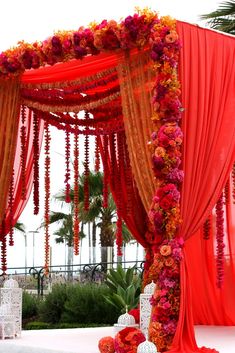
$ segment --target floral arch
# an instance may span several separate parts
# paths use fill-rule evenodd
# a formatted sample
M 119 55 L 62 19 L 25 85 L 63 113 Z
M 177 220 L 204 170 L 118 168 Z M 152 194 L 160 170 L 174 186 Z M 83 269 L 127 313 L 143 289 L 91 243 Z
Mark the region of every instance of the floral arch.
M 69 202 L 70 174 L 68 163 L 70 156 L 70 136 L 74 137 L 74 172 L 75 208 L 78 207 L 78 145 L 79 135 L 96 135 L 96 165 L 98 169 L 100 155 L 103 163 L 104 175 L 104 206 L 107 201 L 107 186 L 111 189 L 117 204 L 118 217 L 117 246 L 120 253 L 122 240 L 121 227 L 123 219 L 135 237 L 146 248 L 145 282 L 155 279 L 157 287 L 153 300 L 153 308 L 150 329 L 150 337 L 160 351 L 179 352 L 207 352 L 207 348 L 197 348 L 192 323 L 235 324 L 235 310 L 230 306 L 235 291 L 233 243 L 234 220 L 232 216 L 235 179 L 235 172 L 231 173 L 235 155 L 235 124 L 232 118 L 235 106 L 235 70 L 234 66 L 235 38 L 164 17 L 160 18 L 149 10 L 144 10 L 126 18 L 121 22 L 107 21 L 71 32 L 60 32 L 40 43 L 29 44 L 22 42 L 17 47 L 0 54 L 0 141 L 1 145 L 0 166 L 1 267 L 6 272 L 6 241 L 13 243 L 12 227 L 22 212 L 34 183 L 34 213 L 37 214 L 39 205 L 39 171 L 38 160 L 43 131 L 45 135 L 45 224 L 45 268 L 48 268 L 49 231 L 48 227 L 50 188 L 50 124 L 64 130 L 67 148 L 65 168 L 66 194 Z M 79 247 L 79 221 L 75 211 L 74 228 L 75 253 Z M 212 226 L 212 210 L 216 205 L 216 230 Z M 89 186 L 87 182 L 86 186 L 87 204 L 89 208 Z M 214 238 L 217 238 L 217 259 L 214 250 Z M 78 117 L 79 111 L 86 111 L 83 118 Z M 86 162 L 89 147 L 87 142 L 85 152 Z M 210 276 L 216 277 L 217 272 L 217 287 Z M 89 171 L 85 162 L 85 173 L 88 177 Z

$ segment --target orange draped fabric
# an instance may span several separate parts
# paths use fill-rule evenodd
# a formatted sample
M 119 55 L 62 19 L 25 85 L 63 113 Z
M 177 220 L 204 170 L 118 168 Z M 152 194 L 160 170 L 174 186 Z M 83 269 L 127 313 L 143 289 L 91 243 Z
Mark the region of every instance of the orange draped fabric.
M 235 38 L 227 36 L 186 23 L 177 22 L 177 30 L 183 44 L 180 60 L 180 79 L 182 86 L 182 102 L 184 109 L 182 126 L 184 135 L 183 168 L 185 175 L 182 192 L 181 209 L 183 221 L 180 234 L 187 240 L 200 228 L 218 199 L 227 180 L 235 157 L 235 123 L 233 117 L 235 109 L 235 68 L 234 64 L 235 54 Z M 192 309 L 188 273 L 188 266 L 190 266 L 190 256 L 187 265 L 187 256 L 181 264 L 181 299 L 180 316 L 171 352 L 178 353 L 190 353 L 199 351 L 194 338 Z M 203 266 L 200 262 L 197 266 Z
M 19 90 L 19 79 L 13 79 L 9 80 L 0 82 L 0 150 L 0 218 L 0 222 L 2 221 L 4 216 L 7 200 L 7 195 L 9 188 L 12 172 L 16 147 L 16 143 L 18 130 L 19 118 L 20 99 Z

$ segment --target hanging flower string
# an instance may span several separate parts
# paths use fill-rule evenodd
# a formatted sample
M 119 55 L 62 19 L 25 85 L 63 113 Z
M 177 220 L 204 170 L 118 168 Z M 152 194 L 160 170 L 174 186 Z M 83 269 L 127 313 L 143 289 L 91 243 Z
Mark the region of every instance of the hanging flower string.
M 106 136 L 103 136 L 103 147 L 104 151 L 103 166 L 103 174 L 104 172 L 103 181 L 103 207 L 106 208 L 108 207 L 108 136 L 104 135 Z
M 38 116 L 35 111 L 34 113 L 33 111 L 33 187 L 34 185 L 33 193 L 34 211 L 34 215 L 37 215 L 39 212 L 39 121 Z
M 75 128 L 74 137 L 74 219 L 73 223 L 74 231 L 73 239 L 74 243 L 74 254 L 77 255 L 79 254 L 79 142 L 78 127 L 76 124 Z M 75 114 L 75 119 L 77 118 L 77 114 Z
M 232 190 L 233 204 L 235 204 L 235 163 L 233 164 L 232 173 Z
M 89 177 L 90 173 L 89 166 L 89 135 L 87 134 L 85 134 L 84 145 L 84 210 L 87 211 L 89 210 Z M 89 119 L 89 113 L 87 112 L 85 112 L 85 120 L 88 121 Z
M 206 220 L 203 225 L 203 239 L 208 240 L 212 237 L 210 236 L 211 232 L 212 220 L 212 215 L 209 215 L 209 216 Z
M 27 106 L 23 105 L 21 107 L 21 126 L 20 131 L 21 151 L 20 155 L 21 167 L 21 179 L 22 187 L 21 196 L 24 201 L 26 198 L 26 128 L 25 124 L 26 118 L 26 107 Z
M 224 197 L 223 193 L 222 193 L 216 205 L 216 237 L 217 245 L 216 250 L 217 256 L 216 260 L 217 270 L 217 284 L 218 288 L 221 288 L 223 284 L 224 274 L 224 250 L 225 246 L 224 241 L 224 213 L 223 209 L 224 201 Z
M 1 234 L 1 269 L 4 275 L 6 274 L 7 266 L 7 245 L 6 241 L 7 237 L 5 234 L 5 215 L 0 228 Z
M 95 140 L 95 171 L 96 173 L 100 171 L 100 158 L 99 147 L 98 138 L 96 135 Z
M 225 204 L 228 205 L 230 204 L 230 178 L 229 178 L 226 183 L 224 188 L 224 192 Z
M 71 148 L 70 139 L 70 132 L 66 130 L 65 133 L 65 165 L 66 169 L 65 174 L 65 201 L 66 203 L 70 203 L 71 200 L 70 195 L 70 182 L 69 184 L 70 176 L 70 146 Z
M 49 243 L 50 237 L 49 231 L 50 213 L 50 141 L 51 139 L 50 134 L 49 127 L 48 123 L 45 123 L 45 147 L 44 145 L 45 152 L 44 150 L 45 156 L 45 163 L 44 161 L 45 169 L 44 181 L 45 183 L 45 198 L 44 213 L 45 235 L 45 274 L 48 274 L 49 270 L 50 251 L 50 247 Z
M 117 135 L 117 141 L 118 161 L 118 170 L 116 174 L 116 179 L 117 199 L 117 229 L 116 236 L 117 252 L 118 256 L 122 256 L 122 244 L 123 240 L 122 233 L 122 221 L 123 211 L 122 192 L 121 193 L 122 188 L 121 185 L 122 175 L 124 171 L 124 152 L 123 139 L 123 135 L 120 131 Z
M 13 246 L 14 244 L 13 236 L 14 232 L 13 223 L 14 213 L 13 209 L 14 201 L 14 170 L 13 168 L 12 175 L 9 190 L 9 198 L 8 202 L 9 216 L 9 246 Z

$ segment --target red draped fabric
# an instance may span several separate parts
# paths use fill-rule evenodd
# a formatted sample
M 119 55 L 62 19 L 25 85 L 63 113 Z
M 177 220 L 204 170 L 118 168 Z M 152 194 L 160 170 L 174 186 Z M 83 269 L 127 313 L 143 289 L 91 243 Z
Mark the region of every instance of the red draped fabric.
M 21 148 L 20 137 L 21 135 L 20 130 L 22 125 L 20 123 L 19 126 L 18 137 L 17 141 L 16 152 L 14 163 L 14 191 L 13 198 L 14 196 L 13 209 L 13 225 L 15 225 L 26 205 L 32 190 L 33 180 L 32 170 L 33 168 L 33 119 L 32 112 L 28 110 L 27 113 L 27 118 L 25 122 L 26 130 L 25 156 L 26 157 L 25 172 L 26 194 L 24 198 L 22 198 L 22 171 L 20 155 L 21 153 Z M 9 233 L 10 227 L 10 212 L 9 208 L 6 209 L 5 228 L 5 234 Z M 43 120 L 39 124 L 39 146 L 41 146 L 43 134 Z
M 180 79 L 182 86 L 182 103 L 184 108 L 182 129 L 184 133 L 183 168 L 185 175 L 182 192 L 181 207 L 183 222 L 181 229 L 181 234 L 186 241 L 200 228 L 218 199 L 227 180 L 235 157 L 235 123 L 233 117 L 235 109 L 235 68 L 234 64 L 235 52 L 235 38 L 227 36 L 186 23 L 178 22 L 177 29 L 183 45 L 180 58 Z M 194 336 L 190 289 L 188 277 L 188 266 L 190 266 L 190 256 L 187 264 L 187 255 L 181 265 L 181 300 L 180 317 L 171 352 L 189 353 L 198 351 Z M 197 266 L 203 266 L 199 262 Z
M 224 282 L 221 289 L 217 288 L 216 283 L 216 256 L 215 251 L 216 247 L 215 240 L 215 227 L 213 227 L 215 220 L 212 223 L 212 227 L 210 236 L 208 240 L 203 239 L 202 230 L 197 231 L 186 243 L 186 255 L 190 265 L 188 269 L 189 273 L 189 282 L 192 292 L 192 299 L 193 319 L 195 324 L 214 325 L 235 325 L 235 309 L 234 305 L 235 289 L 235 240 L 234 236 L 235 232 L 235 220 L 232 216 L 235 211 L 235 206 L 232 201 L 231 192 L 229 200 L 224 207 L 226 224 L 225 241 L 224 239 L 225 247 Z

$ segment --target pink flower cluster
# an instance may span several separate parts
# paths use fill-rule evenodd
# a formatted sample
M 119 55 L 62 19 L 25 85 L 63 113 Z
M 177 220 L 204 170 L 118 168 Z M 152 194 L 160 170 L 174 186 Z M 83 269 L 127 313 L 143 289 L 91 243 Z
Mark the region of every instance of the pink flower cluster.
M 35 69 L 47 64 L 52 65 L 59 62 L 64 62 L 75 58 L 80 60 L 87 55 L 97 55 L 101 51 L 108 50 L 138 48 L 143 48 L 149 41 L 153 26 L 160 23 L 156 13 L 151 12 L 148 10 L 142 10 L 132 16 L 129 16 L 119 23 L 113 20 L 109 21 L 105 20 L 98 24 L 93 24 L 88 28 L 81 27 L 76 31 L 61 31 L 41 42 L 36 42 L 32 44 L 20 42 L 17 47 L 8 50 L 0 54 L 0 77 L 9 77 L 13 75 L 18 75 L 28 69 Z

